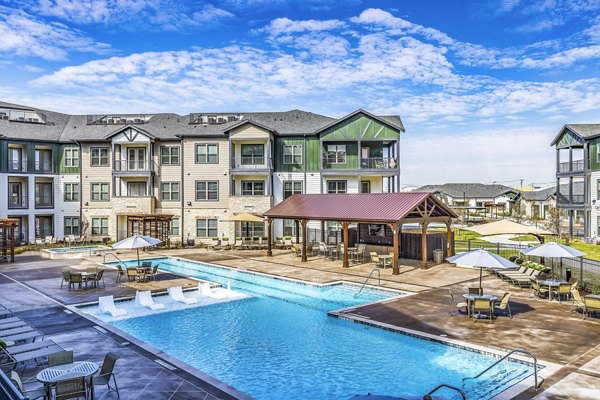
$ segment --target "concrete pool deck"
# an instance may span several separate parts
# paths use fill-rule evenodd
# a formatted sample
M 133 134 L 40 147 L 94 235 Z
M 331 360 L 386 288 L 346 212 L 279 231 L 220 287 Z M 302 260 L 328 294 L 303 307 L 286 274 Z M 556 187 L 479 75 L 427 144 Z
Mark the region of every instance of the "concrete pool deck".
M 465 293 L 468 287 L 478 285 L 479 271 L 442 264 L 422 271 L 414 260 L 401 260 L 400 275 L 392 276 L 390 268 L 382 272 L 382 286 L 416 293 L 411 296 L 357 308 L 351 313 L 379 322 L 501 350 L 508 350 L 519 347 L 531 351 L 543 360 L 558 364 L 563 367 L 546 381 L 539 392 L 528 390 L 514 399 L 588 399 L 590 393 L 600 393 L 600 318 L 590 318 L 583 321 L 580 314 L 570 314 L 570 302 L 559 302 L 532 298 L 529 289 L 520 290 L 492 277 L 484 277 L 483 291 L 501 296 L 506 290 L 514 294 L 511 301 L 514 318 L 499 316 L 492 325 L 482 321 L 475 323 L 462 314 L 448 315 L 449 303 L 448 288 Z M 116 271 L 105 273 L 106 289 L 74 290 L 60 289 L 60 272 L 63 267 L 83 268 L 102 261 L 102 257 L 89 260 L 46 260 L 34 255 L 20 255 L 14 264 L 3 264 L 0 268 L 0 303 L 16 311 L 25 318 L 28 312 L 38 316 L 30 322 L 37 327 L 39 318 L 47 313 L 62 317 L 54 320 L 50 317 L 40 329 L 60 344 L 63 334 L 68 348 L 85 348 L 88 334 L 105 335 L 92 327 L 94 323 L 79 316 L 67 316 L 78 319 L 76 325 L 65 320 L 64 306 L 97 300 L 97 296 L 111 294 L 116 297 L 131 296 L 137 289 L 162 291 L 170 285 L 195 286 L 196 282 L 173 274 L 161 273 L 157 281 L 145 284 L 115 284 Z M 159 257 L 168 255 L 321 283 L 343 280 L 362 284 L 371 269 L 369 263 L 343 269 L 340 262 L 312 258 L 305 264 L 282 250 L 268 259 L 262 251 L 216 251 L 182 249 L 144 253 L 145 258 Z M 154 368 L 161 368 L 160 373 L 172 373 L 154 362 L 156 356 L 132 344 L 131 350 Z M 174 382 L 181 380 L 209 393 L 207 386 L 194 376 L 178 369 L 185 378 L 175 373 Z M 123 351 L 120 344 L 125 340 L 109 332 L 116 350 Z M 140 370 L 137 379 L 152 381 L 157 375 L 153 377 Z M 118 254 L 123 259 L 131 259 L 136 252 Z M 174 399 L 186 397 L 175 390 L 170 392 Z M 219 393 L 210 394 L 219 399 Z

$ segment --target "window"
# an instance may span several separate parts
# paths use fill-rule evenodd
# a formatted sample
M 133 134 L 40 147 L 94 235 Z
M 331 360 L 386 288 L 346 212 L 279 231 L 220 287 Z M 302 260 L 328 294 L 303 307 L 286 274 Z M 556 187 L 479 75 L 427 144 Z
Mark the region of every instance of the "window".
M 109 201 L 109 183 L 92 183 L 91 186 L 91 201 Z
M 264 195 L 264 181 L 243 181 L 241 182 L 242 190 L 242 195 L 249 196 L 253 196 Z
M 218 164 L 218 144 L 196 144 L 196 164 Z
M 79 217 L 65 217 L 64 220 L 64 234 L 67 235 L 73 235 L 78 236 L 79 234 Z
M 53 236 L 53 216 L 35 216 L 35 234 L 36 238 L 45 238 L 49 236 Z
M 331 145 L 327 145 L 327 163 L 332 164 L 346 164 L 346 145 L 341 145 L 337 144 L 333 145 L 329 144 Z
M 283 145 L 283 164 L 302 164 L 302 145 Z
M 178 201 L 180 198 L 180 186 L 179 182 L 163 182 L 161 185 L 161 201 Z
M 65 148 L 64 151 L 64 166 L 67 167 L 78 167 L 79 165 L 79 149 L 75 148 Z
M 52 150 L 36 149 L 35 152 L 35 168 L 36 172 L 52 172 Z
M 196 181 L 196 201 L 218 201 L 219 196 L 218 195 L 218 181 Z
M 600 180 L 597 180 L 597 200 L 600 201 Z M 598 147 L 600 147 L 599 145 Z
M 94 235 L 108 235 L 109 222 L 108 218 L 92 218 L 92 223 L 91 234 Z
M 295 236 L 295 227 L 294 220 L 287 219 L 283 219 L 283 235 L 286 236 Z
M 347 181 L 338 181 L 332 180 L 327 182 L 327 193 L 331 194 L 338 193 L 346 193 L 347 185 Z
M 22 182 L 8 182 L 9 190 L 9 201 L 8 208 L 27 208 L 28 204 L 27 198 L 26 188 Z
M 217 223 L 217 219 L 196 219 L 196 228 L 197 232 L 196 236 L 200 238 L 206 238 L 217 237 L 218 235 Z
M 172 236 L 176 236 L 180 235 L 180 222 L 179 218 L 174 218 L 171 220 L 170 231 L 170 235 Z
M 247 222 L 249 223 L 244 222 L 241 226 L 242 229 L 240 233 L 235 236 L 252 237 L 264 237 L 264 222 Z
M 361 181 L 361 193 L 370 193 L 371 191 L 371 182 L 369 181 Z
M 265 164 L 264 153 L 264 144 L 241 144 L 241 165 L 260 165 Z
M 302 192 L 302 181 L 284 181 L 283 184 L 283 198 L 284 200 L 294 194 L 301 194 Z
M 92 147 L 90 150 L 91 156 L 91 167 L 107 167 L 109 164 L 109 151 L 108 147 L 96 148 Z
M 79 183 L 65 183 L 64 186 L 64 201 L 66 202 L 79 201 Z
M 127 196 L 130 197 L 142 197 L 147 196 L 147 189 L 146 182 L 140 181 L 135 181 L 131 182 L 127 182 Z
M 160 146 L 161 161 L 161 165 L 179 165 L 180 161 L 180 148 L 177 146 Z
M 53 208 L 53 184 L 50 182 L 35 182 L 35 208 Z
M 9 161 L 8 167 L 9 171 L 26 172 L 27 168 L 27 164 L 23 157 L 23 150 L 20 148 L 9 148 L 8 157 L 8 163 Z

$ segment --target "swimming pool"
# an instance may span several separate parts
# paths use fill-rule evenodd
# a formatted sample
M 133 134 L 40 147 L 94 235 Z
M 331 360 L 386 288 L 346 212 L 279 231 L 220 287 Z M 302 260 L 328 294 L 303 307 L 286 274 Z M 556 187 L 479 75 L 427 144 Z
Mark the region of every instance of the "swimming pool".
M 179 311 L 110 322 L 115 327 L 258 399 L 346 399 L 356 394 L 374 393 L 392 395 L 422 395 L 442 382 L 464 388 L 469 399 L 488 399 L 532 374 L 534 368 L 523 363 L 503 362 L 479 380 L 469 380 L 465 386 L 461 378 L 475 375 L 497 360 L 491 356 L 327 316 L 328 311 L 387 298 L 394 294 L 371 289 L 355 298 L 358 286 L 342 284 L 320 287 L 180 259 L 165 258 L 152 260 L 160 263 L 160 269 L 222 283 L 230 281 L 234 290 L 249 294 L 251 298 Z
M 67 247 L 57 248 L 41 249 L 41 255 L 46 258 L 55 259 L 59 259 L 78 258 L 86 256 L 90 256 L 100 252 L 105 252 L 113 249 L 110 247 L 98 245 L 91 245 L 89 246 L 85 246 Z

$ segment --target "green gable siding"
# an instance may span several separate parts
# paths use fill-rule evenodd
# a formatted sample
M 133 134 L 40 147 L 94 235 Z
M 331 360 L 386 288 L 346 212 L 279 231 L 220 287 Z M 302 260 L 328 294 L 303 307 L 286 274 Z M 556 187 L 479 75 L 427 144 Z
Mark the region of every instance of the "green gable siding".
M 398 130 L 389 127 L 363 114 L 359 113 L 324 131 L 320 135 L 323 140 L 398 140 L 400 134 Z
M 275 137 L 275 143 L 274 172 L 303 172 L 305 163 L 306 153 L 304 138 L 300 137 Z M 303 145 L 303 164 L 284 164 L 283 159 L 283 149 L 284 145 Z
M 600 138 L 596 138 L 589 141 L 589 159 L 590 161 L 589 166 L 592 171 L 599 171 L 600 169 L 600 159 L 598 156 L 598 150 L 600 146 Z
M 0 140 L 0 172 L 3 173 L 7 172 L 8 168 L 8 142 L 4 140 Z
M 53 146 L 54 156 L 56 161 L 54 170 L 61 174 L 79 174 L 80 169 L 79 166 L 75 167 L 65 167 L 64 162 L 64 150 L 67 148 L 72 148 L 77 149 L 80 147 L 76 145 L 67 144 L 69 145 L 57 145 Z M 79 159 L 81 159 L 81 152 L 79 155 Z
M 579 145 L 583 143 L 583 140 L 579 137 L 569 130 L 567 129 L 566 131 L 558 141 L 557 143 L 557 147 L 559 148 L 568 147 L 572 145 Z
M 320 147 L 320 140 L 316 137 L 310 137 L 306 139 L 306 153 L 305 151 L 306 158 L 305 162 L 307 172 L 316 172 L 320 171 L 321 163 L 322 151 Z
M 330 164 L 324 169 L 333 170 L 358 169 L 358 142 L 348 142 L 336 141 L 334 142 L 328 142 L 331 144 L 346 145 L 346 163 L 340 164 Z M 323 157 L 326 157 L 327 151 L 327 143 L 324 143 L 323 152 Z

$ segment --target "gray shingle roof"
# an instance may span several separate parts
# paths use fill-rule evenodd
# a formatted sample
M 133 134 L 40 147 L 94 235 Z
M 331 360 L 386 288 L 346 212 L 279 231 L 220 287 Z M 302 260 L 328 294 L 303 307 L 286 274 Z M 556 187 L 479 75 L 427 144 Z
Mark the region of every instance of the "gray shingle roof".
M 579 136 L 584 139 L 589 139 L 595 137 L 600 136 L 600 124 L 566 124 L 561 129 L 551 143 L 551 145 L 555 145 L 564 133 L 566 129 L 570 130 Z
M 517 193 L 520 191 L 503 185 L 492 185 L 477 183 L 446 183 L 448 184 L 436 185 L 427 185 L 415 190 L 418 191 L 433 192 L 431 193 L 439 192 L 454 198 L 462 198 L 463 196 L 467 198 L 494 198 L 509 192 Z
M 525 191 L 521 192 L 523 199 L 527 201 L 543 201 L 547 200 L 550 196 L 554 197 L 556 192 L 556 187 L 555 186 L 541 190 L 529 191 Z M 560 186 L 565 186 L 564 184 Z
M 46 124 L 23 123 L 0 120 L 0 135 L 8 138 L 66 142 L 71 141 L 103 141 L 110 134 L 129 125 L 137 126 L 142 130 L 160 140 L 175 140 L 183 136 L 224 136 L 228 129 L 245 121 L 254 122 L 270 129 L 278 135 L 314 135 L 324 127 L 330 125 L 338 120 L 334 118 L 296 109 L 283 112 L 257 112 L 239 113 L 243 120 L 211 125 L 207 124 L 190 124 L 189 115 L 180 115 L 172 113 L 163 113 L 153 114 L 144 124 L 88 124 L 88 115 L 69 115 L 10 103 L 0 102 L 0 107 L 24 109 L 36 111 L 43 113 L 47 116 Z M 377 117 L 402 131 L 405 131 L 399 116 Z

